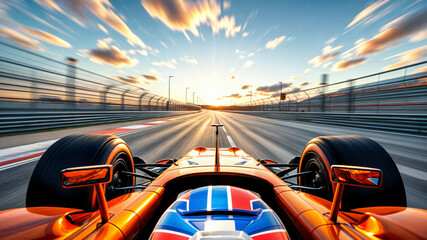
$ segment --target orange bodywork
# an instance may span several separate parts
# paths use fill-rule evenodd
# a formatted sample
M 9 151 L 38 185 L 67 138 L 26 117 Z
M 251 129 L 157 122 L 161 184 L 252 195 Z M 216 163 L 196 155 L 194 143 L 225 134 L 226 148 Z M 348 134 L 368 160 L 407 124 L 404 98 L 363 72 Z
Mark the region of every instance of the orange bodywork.
M 374 207 L 359 209 L 354 209 L 350 212 L 339 211 L 337 222 L 331 221 L 328 216 L 331 208 L 331 202 L 312 195 L 291 189 L 287 184 L 257 161 L 240 149 L 220 149 L 220 170 L 215 172 L 215 149 L 206 149 L 198 148 L 191 151 L 166 170 L 143 191 L 130 193 L 109 201 L 108 206 L 110 217 L 107 223 L 102 223 L 99 211 L 87 212 L 77 209 L 50 207 L 40 207 L 17 209 L 0 212 L 0 239 L 132 239 L 150 231 L 159 218 L 155 217 L 162 211 L 162 204 L 167 204 L 175 183 L 181 181 L 203 178 L 207 181 L 224 181 L 224 179 L 237 179 L 226 184 L 235 186 L 240 178 L 261 182 L 265 186 L 271 186 L 271 200 L 277 207 L 273 208 L 282 220 L 287 228 L 303 239 L 425 239 L 427 235 L 427 229 L 423 225 L 427 220 L 427 211 L 418 209 L 398 207 Z M 180 188 L 186 189 L 181 183 Z

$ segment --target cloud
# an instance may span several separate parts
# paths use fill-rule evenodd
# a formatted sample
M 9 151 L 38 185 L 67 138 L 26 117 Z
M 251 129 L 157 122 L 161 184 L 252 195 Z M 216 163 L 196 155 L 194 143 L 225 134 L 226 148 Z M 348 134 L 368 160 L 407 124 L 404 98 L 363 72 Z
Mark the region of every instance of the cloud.
M 8 24 L 12 24 L 13 21 L 8 14 L 9 6 L 2 2 L 0 2 L 0 22 Z
M 310 72 L 311 70 L 312 69 L 308 68 L 304 70 L 304 74 Z
M 98 40 L 97 44 L 98 48 L 89 50 L 85 52 L 90 56 L 91 56 L 91 60 L 97 63 L 105 63 L 116 67 L 127 66 L 133 66 L 137 64 L 138 60 L 134 58 L 130 58 L 126 53 L 125 51 L 119 49 L 118 47 L 114 46 L 109 46 L 107 42 L 103 40 Z
M 150 75 L 142 74 L 142 78 L 143 76 L 146 80 L 153 81 L 158 81 L 159 80 L 158 77 L 154 76 L 155 75 Z
M 82 26 L 85 26 L 77 19 L 82 19 L 87 22 L 92 22 L 87 14 L 90 13 L 98 18 L 122 35 L 127 38 L 128 42 L 133 46 L 137 45 L 143 48 L 147 47 L 141 39 L 137 35 L 133 33 L 124 21 L 113 11 L 114 7 L 108 0 L 82 0 L 64 1 L 64 7 L 69 11 L 64 11 L 54 0 L 42 1 L 38 0 L 37 3 L 46 8 L 52 10 L 57 11 L 67 16 L 71 19 L 78 23 Z M 67 12 L 71 12 L 74 16 L 72 16 Z
M 293 81 L 298 79 L 300 77 L 298 76 L 294 76 L 289 80 Z
M 251 60 L 247 61 L 246 61 L 242 67 L 245 69 L 247 69 L 251 67 L 254 63 L 254 61 L 249 61 Z
M 177 64 L 176 60 L 172 59 L 173 60 L 168 61 L 152 62 L 152 65 L 160 67 L 167 67 L 172 69 L 176 69 L 176 66 L 175 65 Z
M 284 89 L 284 90 L 283 92 L 288 94 L 300 92 L 302 90 L 298 87 L 292 87 L 288 88 Z M 277 96 L 281 95 L 279 94 L 281 93 L 277 93 Z M 274 95 L 276 95 L 275 93 Z
M 335 37 L 333 37 L 329 39 L 326 43 L 327 44 L 331 44 L 338 38 Z
M 281 84 L 279 83 L 274 83 L 276 84 L 261 86 L 256 89 L 256 91 L 261 92 L 268 93 L 277 92 L 281 90 Z M 282 83 L 282 89 L 285 88 L 290 87 L 291 85 L 291 83 Z
M 408 12 L 407 14 L 405 14 L 402 16 L 401 16 L 386 24 L 382 27 L 381 28 L 380 30 L 381 32 L 386 30 L 393 26 L 399 22 L 409 14 Z
M 416 42 L 421 41 L 427 38 L 427 29 L 425 29 L 421 31 L 416 34 L 412 37 L 411 38 L 409 41 L 412 43 L 412 42 Z
M 368 58 L 358 58 L 356 59 L 344 60 L 336 63 L 332 68 L 333 71 L 339 71 L 344 70 L 357 65 L 360 64 L 364 63 L 367 59 Z
M 40 5 L 50 10 L 54 10 L 60 12 L 60 13 L 64 13 L 64 12 L 61 7 L 56 4 L 55 0 L 35 0 L 35 2 L 36 2 Z
M 326 45 L 322 50 L 322 55 L 314 57 L 308 61 L 309 64 L 313 64 L 316 67 L 327 61 L 332 59 L 336 57 L 336 56 L 340 53 L 336 51 L 340 50 L 343 46 L 342 45 L 335 47 L 330 46 L 332 45 Z
M 329 45 L 325 46 L 322 50 L 322 54 L 325 55 L 335 52 L 339 50 L 343 47 L 342 45 L 335 47 L 330 46 L 332 45 Z
M 41 48 L 38 41 L 9 28 L 2 26 L 0 26 L 0 37 L 1 37 L 5 38 L 18 45 L 26 48 L 34 50 L 43 51 L 43 50 L 42 46 Z
M 61 47 L 70 48 L 72 47 L 69 43 L 62 39 L 51 34 L 35 28 L 25 27 L 23 26 L 19 28 L 27 34 L 38 39 L 50 44 L 56 45 Z
M 338 53 L 333 53 L 325 55 L 317 56 L 311 59 L 308 63 L 312 64 L 316 67 L 328 60 L 335 58 L 339 53 L 337 52 Z
M 180 60 L 194 65 L 198 64 L 198 61 L 194 58 L 190 58 L 186 56 L 182 57 L 181 56 Z
M 140 78 L 136 76 L 128 76 L 124 77 L 117 76 L 113 77 L 113 78 L 123 82 L 132 84 L 136 84 L 140 83 Z
M 221 7 L 216 1 L 212 0 L 188 1 L 190 0 L 142 0 L 141 3 L 151 17 L 155 19 L 158 19 L 166 25 L 169 29 L 176 31 L 180 31 L 185 35 L 188 40 L 191 40 L 187 34 L 187 30 L 195 36 L 199 38 L 200 34 L 197 28 L 203 24 L 210 26 L 214 34 L 218 33 L 220 30 L 224 30 L 227 37 L 231 36 L 235 36 L 235 34 L 241 30 L 241 26 L 236 26 L 234 16 L 230 17 L 226 16 L 219 18 L 221 14 Z
M 247 58 L 245 57 L 250 57 L 254 56 L 254 53 L 252 52 L 248 54 L 246 51 L 241 51 L 243 50 L 236 49 L 235 52 L 236 54 L 240 54 L 239 58 L 242 59 Z
M 223 9 L 225 10 L 230 9 L 230 4 L 231 6 L 230 1 L 226 1 L 224 0 L 223 5 Z
M 168 48 L 168 47 L 164 42 L 160 41 L 161 45 L 166 48 Z
M 235 52 L 237 54 L 246 54 L 246 52 L 239 49 L 236 49 Z
M 137 50 L 138 53 L 144 56 L 147 56 L 148 54 L 147 50 L 143 49 L 145 50 Z
M 391 5 L 379 12 L 374 14 L 368 18 L 361 24 L 364 26 L 366 26 L 382 18 L 386 15 L 393 11 L 393 7 L 394 9 L 396 5 L 397 7 L 397 4 L 392 4 L 394 5 Z
M 372 15 L 371 14 L 376 10 L 388 2 L 388 0 L 379 0 L 369 6 L 363 10 L 357 15 L 356 15 L 352 21 L 346 28 L 348 28 L 354 25 L 358 25 L 370 19 Z
M 69 11 L 64 11 L 62 6 L 60 6 L 54 1 L 56 0 L 35 0 L 38 4 L 46 9 L 47 9 L 54 12 L 56 11 L 66 16 L 76 23 L 82 27 L 85 27 L 85 25 L 76 17 L 69 13 Z
M 246 38 L 249 34 L 249 32 L 244 32 L 242 35 L 243 38 Z
M 222 98 L 242 98 L 242 95 L 238 93 L 234 93 L 236 94 L 232 94 L 227 96 L 223 96 Z
M 212 29 L 214 34 L 218 33 L 221 29 L 224 29 L 226 38 L 227 37 L 232 36 L 234 37 L 241 29 L 241 26 L 235 26 L 235 20 L 234 16 L 228 17 L 230 16 L 223 16 L 219 21 L 215 22 L 212 25 Z
M 153 74 L 160 75 L 161 75 L 159 71 L 158 73 L 158 71 L 154 69 L 150 69 L 149 72 Z
M 309 82 L 304 82 L 302 83 L 298 86 L 302 87 L 306 86 L 310 84 Z
M 409 37 L 418 33 L 424 30 L 427 25 L 427 21 L 424 19 L 427 14 L 427 8 L 425 8 L 411 15 L 407 18 L 397 25 L 382 32 L 371 39 L 366 41 L 359 45 L 357 49 L 357 56 L 365 55 L 381 51 L 390 47 L 395 42 L 402 39 Z
M 21 12 L 25 15 L 57 31 L 69 36 L 68 33 L 64 32 L 63 30 L 56 27 L 46 21 L 35 15 L 32 11 L 28 11 L 26 7 L 26 4 L 24 4 L 24 1 L 10 1 L 0 0 L 0 16 L 1 14 L 0 20 L 3 24 L 11 26 L 18 26 L 22 25 L 18 23 L 14 20 L 7 14 L 7 9 L 8 11 L 9 7 L 13 7 L 15 11 L 16 10 Z M 58 20 L 52 16 L 48 14 L 45 14 L 49 17 L 55 20 Z M 14 16 L 16 16 L 17 12 L 14 12 Z M 6 4 L 10 5 L 8 6 Z
M 321 67 L 325 68 L 329 67 L 332 63 L 333 62 L 329 62 L 327 63 L 326 63 Z
M 105 27 L 98 23 L 97 25 L 99 29 L 105 33 L 106 34 L 108 34 L 108 32 L 106 28 Z
M 267 48 L 265 49 L 275 49 L 279 44 L 285 40 L 286 36 L 282 35 L 284 36 L 278 37 L 266 43 L 265 47 Z
M 249 89 L 253 87 L 253 85 L 243 85 L 241 88 L 241 90 L 245 90 Z
M 391 58 L 400 56 L 400 61 L 396 63 L 386 66 L 382 69 L 387 70 L 389 70 L 401 67 L 412 63 L 427 56 L 427 46 L 423 46 L 418 48 L 407 51 L 390 57 Z
M 358 39 L 355 43 L 355 45 L 358 45 L 364 42 L 366 40 L 363 38 Z
M 345 59 L 350 58 L 355 55 L 358 48 L 358 47 L 366 41 L 364 38 L 362 38 L 358 39 L 355 43 L 355 46 L 354 46 L 350 49 L 342 53 L 340 57 L 341 59 Z

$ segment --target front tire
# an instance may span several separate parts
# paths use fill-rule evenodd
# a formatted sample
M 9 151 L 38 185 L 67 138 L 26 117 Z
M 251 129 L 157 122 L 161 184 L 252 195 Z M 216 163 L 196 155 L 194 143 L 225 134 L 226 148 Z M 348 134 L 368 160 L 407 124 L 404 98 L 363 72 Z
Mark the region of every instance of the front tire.
M 349 165 L 376 168 L 381 169 L 383 173 L 383 181 L 380 188 L 371 188 L 351 186 L 345 186 L 343 196 L 341 209 L 350 209 L 375 206 L 401 206 L 406 207 L 406 195 L 402 179 L 396 165 L 388 153 L 377 143 L 369 138 L 358 136 L 325 136 L 323 137 L 318 137 L 310 141 L 305 148 L 301 157 L 299 172 L 312 171 L 315 173 L 299 177 L 297 182 L 301 185 L 315 187 L 322 187 L 321 191 L 306 191 L 309 193 L 328 200 L 332 201 L 336 183 L 332 185 L 331 178 L 331 165 Z
M 133 158 L 130 150 L 126 143 L 121 139 L 115 136 L 103 135 L 72 135 L 63 138 L 54 143 L 43 155 L 36 166 L 31 177 L 27 192 L 26 203 L 27 207 L 43 206 L 49 206 L 75 208 L 88 210 L 96 208 L 96 195 L 93 186 L 77 188 L 63 188 L 61 184 L 60 173 L 64 168 L 94 165 L 113 165 L 113 181 L 108 185 L 104 187 L 107 201 L 132 191 L 131 190 L 115 191 L 110 190 L 109 186 L 121 187 L 134 185 L 134 178 L 120 173 L 124 171 L 134 172 Z

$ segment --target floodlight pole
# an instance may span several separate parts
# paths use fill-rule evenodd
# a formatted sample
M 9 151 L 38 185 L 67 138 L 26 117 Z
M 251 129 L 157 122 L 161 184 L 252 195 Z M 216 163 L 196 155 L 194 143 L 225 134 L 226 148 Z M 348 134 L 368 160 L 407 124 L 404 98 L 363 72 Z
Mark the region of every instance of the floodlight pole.
M 185 104 L 187 104 L 187 91 L 189 88 L 190 87 L 186 87 L 185 100 Z
M 281 100 L 282 94 L 282 82 L 278 82 L 280 83 L 280 90 L 279 105 L 279 111 L 281 111 L 281 104 L 282 98 Z
M 169 76 L 169 81 L 168 96 L 168 110 L 170 110 L 170 81 L 171 77 L 175 77 L 173 76 Z

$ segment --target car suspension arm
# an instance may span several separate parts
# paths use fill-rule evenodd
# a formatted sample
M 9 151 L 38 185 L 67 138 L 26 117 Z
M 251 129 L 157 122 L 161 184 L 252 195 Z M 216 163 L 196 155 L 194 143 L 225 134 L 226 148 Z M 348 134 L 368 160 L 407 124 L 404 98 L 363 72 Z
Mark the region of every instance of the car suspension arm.
M 296 177 L 304 175 L 313 174 L 313 172 L 311 171 L 304 171 L 306 172 L 302 172 L 287 176 L 281 177 L 282 181 L 283 180 Z
M 155 181 L 155 178 L 148 176 L 143 175 L 141 174 L 129 172 L 123 171 L 121 173 L 125 174 L 125 175 L 138 177 L 153 181 L 154 179 Z

